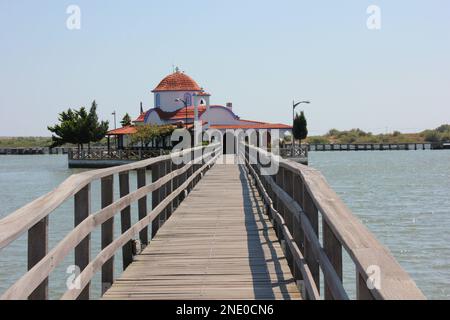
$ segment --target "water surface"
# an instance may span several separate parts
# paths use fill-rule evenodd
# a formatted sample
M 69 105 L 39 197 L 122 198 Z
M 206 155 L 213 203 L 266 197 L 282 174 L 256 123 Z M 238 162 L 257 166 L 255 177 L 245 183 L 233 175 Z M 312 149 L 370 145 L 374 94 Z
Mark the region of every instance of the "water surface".
M 310 152 L 310 165 L 322 171 L 327 180 L 349 207 L 375 235 L 382 243 L 388 247 L 405 270 L 409 273 L 426 296 L 431 299 L 450 299 L 450 151 L 362 151 L 360 152 Z M 35 155 L 31 156 L 0 156 L 0 219 L 32 200 L 50 191 L 70 175 L 82 171 L 67 168 L 67 157 L 62 155 Z M 12 244 L 0 252 L 0 294 L 26 272 L 26 234 Z M 50 215 L 49 242 L 51 248 L 73 228 L 73 200 L 69 200 Z M 73 265 L 73 254 L 65 259 L 64 263 L 53 272 L 50 279 L 50 288 L 51 298 L 58 298 L 65 292 L 68 266 Z M 354 270 L 347 264 L 344 270 L 344 284 L 354 296 Z M 100 209 L 99 183 L 93 183 L 92 188 L 92 212 Z M 92 236 L 92 258 L 100 251 L 100 233 L 98 229 Z M 100 292 L 100 273 L 92 281 L 93 297 L 98 297 Z M 122 273 L 120 251 L 116 256 L 116 274 Z M 130 185 L 132 190 L 136 190 L 136 177 L 133 172 L 130 176 Z M 137 207 L 132 205 L 132 222 L 137 222 Z M 115 237 L 119 234 L 119 219 L 115 220 Z M 115 180 L 116 199 L 118 187 Z

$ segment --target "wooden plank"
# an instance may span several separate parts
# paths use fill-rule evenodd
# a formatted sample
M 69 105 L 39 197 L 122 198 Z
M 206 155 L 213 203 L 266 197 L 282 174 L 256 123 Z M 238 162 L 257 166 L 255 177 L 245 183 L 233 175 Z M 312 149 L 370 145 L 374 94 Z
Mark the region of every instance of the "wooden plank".
M 191 149 L 186 149 L 172 154 L 135 162 L 120 166 L 96 170 L 88 171 L 72 175 L 62 183 L 54 190 L 22 207 L 6 217 L 0 220 L 0 250 L 16 239 L 58 207 L 65 201 L 73 196 L 88 184 L 96 180 L 115 174 L 122 172 L 134 170 L 140 168 L 147 167 L 165 160 L 191 152 Z M 201 149 L 204 147 L 195 147 L 194 149 Z
M 114 255 L 103 264 L 102 269 L 102 276 L 101 274 L 102 284 L 101 286 L 102 290 L 102 294 L 107 291 L 114 281 Z M 113 201 L 113 175 L 107 177 L 101 178 L 101 204 L 102 208 L 109 206 Z M 106 248 L 114 239 L 114 217 L 112 217 L 102 224 L 101 229 L 101 245 L 102 249 Z
M 381 274 L 381 281 L 382 285 L 378 288 L 371 290 L 371 294 L 377 299 L 425 299 L 425 297 L 408 274 L 402 268 L 386 248 L 378 242 L 371 232 L 352 213 L 327 183 L 323 176 L 316 170 L 307 166 L 291 161 L 277 158 L 276 160 L 280 166 L 291 171 L 295 174 L 300 176 L 304 182 L 304 187 L 308 190 L 303 193 L 308 193 L 311 197 L 314 204 L 322 215 L 322 220 L 327 222 L 336 237 L 349 254 L 355 265 L 358 272 L 362 274 L 364 278 L 368 277 L 367 271 L 372 266 L 379 266 L 383 271 Z M 326 263 L 328 259 L 324 259 L 325 264 Z M 322 254 L 318 252 L 320 258 Z
M 312 245 L 308 238 L 305 235 L 304 244 L 305 242 L 304 250 L 305 258 L 310 269 L 316 284 L 316 286 L 320 287 L 320 270 L 318 260 L 313 252 L 311 245 Z M 304 195 L 304 211 L 313 229 L 314 233 L 318 236 L 318 213 L 317 209 L 314 205 L 307 191 Z
M 149 245 L 136 259 L 103 297 L 103 299 L 273 299 L 302 299 L 269 220 L 264 213 L 264 204 L 259 197 L 255 187 L 243 175 L 244 171 L 238 165 L 214 165 L 195 186 L 187 198 L 182 202 Z
M 75 195 L 74 200 L 74 226 L 76 227 L 86 219 L 88 218 L 91 213 L 90 184 L 88 184 Z M 90 251 L 91 247 L 90 238 L 90 233 L 75 247 L 75 265 L 80 269 L 78 270 L 83 271 L 89 263 L 90 259 Z M 78 298 L 78 300 L 89 300 L 90 292 L 90 285 L 88 284 L 81 293 Z
M 48 249 L 48 217 L 46 217 L 34 225 L 28 232 L 28 270 L 32 269 L 47 253 Z M 48 277 L 41 282 L 41 283 L 28 297 L 29 300 L 48 300 Z
M 0 297 L 0 299 L 22 299 L 26 298 L 45 280 L 52 270 L 62 262 L 67 254 L 72 250 L 87 236 L 95 229 L 112 217 L 118 212 L 128 206 L 134 201 L 136 201 L 146 194 L 155 190 L 178 175 L 183 174 L 190 166 L 186 166 L 160 179 L 155 183 L 146 186 L 131 193 L 99 211 L 82 222 L 74 229 L 61 241 L 38 263 L 28 272 L 24 275 Z M 103 265 L 103 263 L 113 256 L 115 251 L 111 253 L 109 248 L 103 256 L 108 256 L 104 259 L 98 256 L 89 264 L 89 270 L 82 272 L 84 279 L 82 290 L 88 283 L 93 276 L 85 276 L 85 274 L 92 275 L 92 265 L 96 264 L 95 271 Z M 120 248 L 128 241 L 134 237 L 134 233 L 127 231 L 126 235 L 120 236 L 121 242 L 115 243 L 114 248 L 120 243 Z M 81 290 L 71 290 L 70 297 L 77 298 Z M 146 217 L 150 224 L 153 219 L 150 215 Z M 147 226 L 139 226 L 137 233 Z M 177 196 L 182 192 L 178 189 L 175 196 Z M 133 231 L 138 227 L 133 227 Z
M 147 214 L 147 197 L 145 196 L 138 200 L 138 216 L 139 220 L 143 219 Z M 137 187 L 138 189 L 144 187 L 146 184 L 146 168 L 142 168 L 137 170 Z M 144 228 L 139 234 L 140 240 L 142 244 L 144 246 L 148 244 L 148 228 Z
M 129 174 L 128 172 L 124 172 L 119 174 L 119 180 L 120 196 L 121 198 L 129 194 L 130 191 Z M 132 207 L 128 206 L 121 211 L 121 232 L 122 234 L 128 230 L 131 226 L 131 208 Z M 127 244 L 122 247 L 122 251 L 123 269 L 125 270 L 132 261 L 133 260 L 132 253 L 132 242 L 130 239 Z
M 154 182 L 158 180 L 161 176 L 160 165 L 159 163 L 152 166 L 152 181 Z M 160 192 L 158 188 L 157 190 L 153 191 L 152 194 L 152 209 L 156 208 L 159 205 L 160 201 Z M 159 219 L 155 219 L 152 224 L 151 233 L 151 239 L 153 239 L 158 231 L 159 227 Z
M 176 190 L 161 202 L 157 207 L 152 210 L 152 212 L 143 219 L 139 221 L 123 234 L 116 239 L 107 247 L 102 250 L 91 262 L 86 269 L 79 276 L 81 290 L 94 275 L 104 262 L 113 257 L 117 249 L 124 245 L 128 241 L 136 234 L 149 225 L 154 219 L 158 217 L 165 207 L 186 188 L 199 173 L 203 168 L 199 170 Z M 73 290 L 69 290 L 63 295 L 62 299 L 73 299 L 77 297 L 79 291 Z M 166 178 L 166 177 L 157 181 L 154 185 L 162 185 Z M 216 161 L 216 158 L 214 158 L 204 165 L 204 167 L 208 166 Z M 188 169 L 189 166 L 186 166 L 180 170 Z M 11 295 L 10 288 L 7 293 Z M 136 191 L 140 193 L 143 189 Z
M 322 221 L 322 226 L 323 244 L 324 250 L 335 270 L 337 274 L 342 282 L 342 274 L 343 270 L 342 263 L 342 246 L 338 240 L 334 235 L 331 229 L 328 225 L 326 221 Z M 327 282 L 325 280 L 324 287 L 324 296 L 326 300 L 334 299 L 334 298 Z

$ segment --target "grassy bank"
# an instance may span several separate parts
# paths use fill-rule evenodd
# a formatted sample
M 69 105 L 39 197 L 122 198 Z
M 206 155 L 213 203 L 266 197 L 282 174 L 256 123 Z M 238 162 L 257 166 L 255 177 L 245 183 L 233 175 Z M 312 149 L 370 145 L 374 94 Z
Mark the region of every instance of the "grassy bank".
M 49 147 L 52 143 L 51 137 L 0 137 L 0 148 L 24 148 L 45 147 Z M 91 147 L 107 146 L 107 139 L 105 138 L 100 141 L 101 142 L 91 143 Z M 66 144 L 61 147 L 77 147 L 76 145 Z M 87 145 L 84 147 L 87 148 Z
M 346 131 L 340 131 L 332 128 L 327 134 L 320 136 L 312 136 L 305 139 L 309 143 L 340 143 L 344 144 L 355 143 L 402 143 L 445 142 L 450 142 L 450 125 L 447 124 L 431 130 L 427 130 L 417 133 L 403 133 L 396 131 L 390 134 L 374 134 L 358 129 L 354 129 Z
M 0 148 L 21 148 L 42 147 L 48 147 L 51 143 L 51 137 L 0 137 Z

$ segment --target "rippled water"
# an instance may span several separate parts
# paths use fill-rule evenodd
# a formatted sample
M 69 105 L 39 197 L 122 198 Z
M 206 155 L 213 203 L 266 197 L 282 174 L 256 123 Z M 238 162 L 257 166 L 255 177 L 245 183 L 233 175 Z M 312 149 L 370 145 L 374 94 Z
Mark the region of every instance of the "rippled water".
M 343 152 L 310 152 L 310 165 L 320 170 L 333 188 L 350 208 L 376 236 L 382 243 L 388 247 L 401 265 L 412 277 L 420 288 L 429 299 L 450 299 L 450 151 L 439 151 Z
M 429 299 L 450 299 L 450 151 L 416 151 L 360 152 L 310 152 L 310 165 L 322 171 L 327 180 L 352 210 L 376 236 L 380 241 L 388 247 L 399 262 L 409 273 Z M 81 171 L 68 169 L 66 156 L 56 155 L 34 156 L 0 156 L 0 219 L 30 201 L 53 189 L 66 178 L 72 174 Z M 0 252 L 0 294 L 25 273 L 26 269 L 25 235 Z M 50 216 L 50 249 L 73 228 L 73 201 L 68 201 Z M 52 274 L 50 281 L 51 298 L 58 298 L 65 290 L 66 268 L 73 263 L 73 256 L 69 256 Z M 99 184 L 95 182 L 92 186 L 92 203 L 94 212 L 100 208 Z M 99 229 L 92 236 L 92 257 L 100 251 Z M 100 278 L 98 273 L 92 282 L 93 297 L 98 297 L 100 290 Z M 344 280 L 354 278 L 354 270 L 344 268 Z M 115 256 L 117 273 L 121 272 L 121 257 L 120 253 Z M 136 186 L 136 177 L 132 174 L 129 179 L 133 191 Z M 137 206 L 132 206 L 133 223 L 137 220 Z M 116 237 L 120 228 L 116 219 Z

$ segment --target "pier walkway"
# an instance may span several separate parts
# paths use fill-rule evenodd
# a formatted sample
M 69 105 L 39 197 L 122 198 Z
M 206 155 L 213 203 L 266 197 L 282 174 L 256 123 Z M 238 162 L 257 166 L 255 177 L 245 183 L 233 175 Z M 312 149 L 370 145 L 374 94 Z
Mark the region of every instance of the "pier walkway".
M 51 276 L 70 256 L 78 272 L 70 278 L 65 292 L 57 297 L 65 300 L 97 298 L 91 283 L 97 279 L 96 274 L 101 273 L 101 299 L 283 299 L 310 300 L 327 299 L 343 300 L 354 298 L 362 300 L 425 299 L 424 295 L 392 255 L 358 219 L 331 188 L 318 170 L 283 158 L 242 140 L 235 155 L 223 155 L 223 146 L 217 142 L 115 167 L 82 172 L 69 177 L 56 188 L 0 220 L 0 250 L 27 236 L 26 241 L 17 247 L 27 260 L 27 271 L 4 292 L 0 292 L 0 299 L 48 299 L 57 295 L 56 289 L 49 295 Z M 57 244 L 49 249 L 49 243 L 55 243 L 50 235 L 62 230 L 49 230 L 49 220 L 56 209 L 68 201 L 73 207 L 73 226 Z M 354 277 L 344 279 L 345 270 L 354 270 Z M 123 272 L 117 275 L 117 263 L 121 263 Z M 99 186 L 99 192 L 91 191 L 91 185 Z M 96 231 L 101 237 L 92 237 Z
M 300 294 L 272 225 L 264 211 L 264 205 L 255 188 L 249 181 L 246 173 L 243 168 L 236 164 L 216 164 L 202 179 L 159 231 L 148 247 L 143 251 L 104 295 L 103 299 L 300 299 Z

